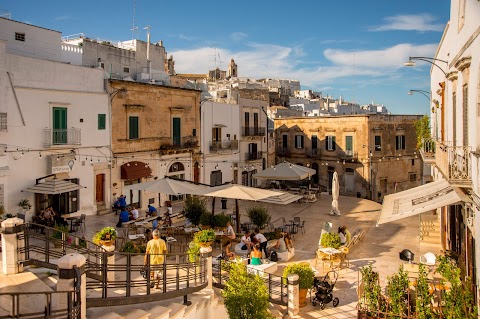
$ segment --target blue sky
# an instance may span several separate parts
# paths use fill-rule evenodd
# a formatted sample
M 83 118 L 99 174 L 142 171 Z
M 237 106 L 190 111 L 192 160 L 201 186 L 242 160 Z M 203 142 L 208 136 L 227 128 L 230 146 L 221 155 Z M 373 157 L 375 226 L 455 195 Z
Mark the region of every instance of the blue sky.
M 150 25 L 153 43 L 162 39 L 169 55 L 173 54 L 177 73 L 205 73 L 216 65 L 225 69 L 232 56 L 238 65 L 239 76 L 298 79 L 304 89 L 313 89 L 331 95 L 364 104 L 373 101 L 387 106 L 392 113 L 425 114 L 430 106 L 428 100 L 419 94 L 407 95 L 409 89 L 429 90 L 429 64 L 419 62 L 415 68 L 404 67 L 403 63 L 411 56 L 434 56 L 436 49 L 449 15 L 450 1 L 444 0 L 365 0 L 361 1 L 345 0 L 329 1 L 315 0 L 301 1 L 245 0 L 236 2 L 228 1 L 174 1 L 136 0 L 135 24 L 139 27 L 138 39 L 146 39 L 145 26 Z M 12 19 L 61 31 L 64 36 L 82 32 L 89 36 L 114 41 L 132 39 L 133 0 L 70 1 L 0 0 L 0 10 L 11 12 Z

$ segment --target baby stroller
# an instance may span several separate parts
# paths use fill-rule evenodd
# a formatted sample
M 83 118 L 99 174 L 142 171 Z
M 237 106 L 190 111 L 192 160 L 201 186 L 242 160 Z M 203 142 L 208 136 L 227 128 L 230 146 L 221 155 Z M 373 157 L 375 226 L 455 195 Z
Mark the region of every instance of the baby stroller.
M 333 297 L 332 292 L 338 278 L 338 273 L 331 269 L 324 277 L 320 278 L 315 278 L 312 290 L 313 290 L 315 296 L 312 301 L 312 305 L 316 306 L 318 302 L 321 309 L 325 309 L 325 305 L 333 301 L 333 306 L 336 307 L 339 303 L 339 298 Z

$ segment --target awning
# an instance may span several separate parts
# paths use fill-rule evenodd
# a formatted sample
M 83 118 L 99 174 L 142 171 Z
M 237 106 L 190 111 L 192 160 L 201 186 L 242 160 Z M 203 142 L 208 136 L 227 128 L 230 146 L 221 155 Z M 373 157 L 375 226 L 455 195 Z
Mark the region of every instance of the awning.
M 394 194 L 385 196 L 383 201 L 381 213 L 376 225 L 378 225 L 430 211 L 442 207 L 465 201 L 468 201 L 468 197 L 457 187 L 452 187 L 445 179 L 427 184 Z
M 148 165 L 142 162 L 137 161 L 133 161 L 122 165 L 121 168 L 121 179 L 130 180 L 134 180 L 142 178 L 151 177 L 152 173 L 152 171 Z
M 297 195 L 286 192 L 281 195 L 275 196 L 274 196 L 259 200 L 259 202 L 263 202 L 276 204 L 285 205 L 295 202 L 302 199 L 305 196 L 301 195 Z
M 76 184 L 66 180 L 54 179 L 45 180 L 45 182 L 39 183 L 32 187 L 25 189 L 24 191 L 33 193 L 42 194 L 50 194 L 52 195 L 66 193 L 84 188 L 86 187 Z

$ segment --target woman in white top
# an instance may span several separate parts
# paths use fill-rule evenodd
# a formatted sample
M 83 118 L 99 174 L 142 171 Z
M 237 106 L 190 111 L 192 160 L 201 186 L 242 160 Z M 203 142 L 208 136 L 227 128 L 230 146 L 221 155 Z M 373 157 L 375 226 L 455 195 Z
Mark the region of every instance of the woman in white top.
M 251 241 L 250 237 L 250 233 L 247 229 L 244 236 L 242 236 L 241 241 L 242 244 L 241 249 L 244 250 L 248 250 L 248 252 L 250 252 L 253 246 L 253 244 Z

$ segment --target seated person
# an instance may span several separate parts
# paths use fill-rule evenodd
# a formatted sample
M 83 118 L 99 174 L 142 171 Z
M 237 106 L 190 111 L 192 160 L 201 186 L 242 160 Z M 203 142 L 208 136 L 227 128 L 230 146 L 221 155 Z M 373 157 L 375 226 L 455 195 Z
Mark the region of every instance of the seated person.
M 256 244 L 253 246 L 253 250 L 250 255 L 251 259 L 250 264 L 253 265 L 260 265 L 262 264 L 261 260 L 262 256 L 262 252 L 260 250 L 260 244 Z
M 133 203 L 131 212 L 132 214 L 134 220 L 135 218 L 135 220 L 139 218 L 139 213 L 137 209 L 136 210 L 136 205 L 134 204 Z
M 340 238 L 341 244 L 341 245 L 345 245 L 347 241 L 346 238 L 346 234 L 344 228 L 344 226 L 342 226 L 338 228 L 338 234 Z
M 352 237 L 350 232 L 347 228 L 346 226 L 343 226 L 344 231 L 346 239 L 346 244 L 347 244 L 351 241 L 351 237 Z
M 250 233 L 247 229 L 244 236 L 242 236 L 241 241 L 242 245 L 243 244 L 241 248 L 243 250 L 248 250 L 248 252 L 250 252 L 252 248 L 253 244 L 252 244 L 250 236 Z
M 42 222 L 43 217 L 44 213 L 44 209 L 41 209 L 39 213 L 38 211 L 32 218 L 32 221 L 35 223 L 41 224 Z
M 284 236 L 284 238 L 286 245 L 288 251 L 290 252 L 293 247 L 293 243 L 289 233 L 287 232 L 285 232 L 283 238 Z
M 129 218 L 129 214 L 126 208 L 127 207 L 122 207 L 122 210 L 119 216 L 119 222 L 124 223 L 129 221 L 130 220 Z
M 173 215 L 173 208 L 170 202 L 167 206 L 169 207 L 167 207 L 167 211 L 170 217 L 171 216 Z
M 154 230 L 159 228 L 160 225 L 161 227 L 162 221 L 161 217 L 158 217 L 152 221 L 152 229 Z
M 230 221 L 228 222 L 227 223 L 227 230 L 226 235 L 223 235 L 226 237 L 231 240 L 235 239 L 236 237 L 235 231 L 234 230 L 232 226 Z
M 153 216 L 157 216 L 158 214 L 157 209 L 151 205 L 148 205 L 148 210 L 146 212 L 146 216 L 148 217 Z
M 56 225 L 63 226 L 68 226 L 68 222 L 58 213 L 57 213 L 52 210 L 53 214 L 53 218 Z
M 270 248 L 269 255 L 273 251 L 280 253 L 282 252 L 286 252 L 288 249 L 285 238 L 283 235 L 281 238 L 279 238 L 274 246 Z
M 166 226 L 172 226 L 172 222 L 168 211 L 166 212 L 165 212 L 164 216 L 164 220 L 163 224 Z
M 230 251 L 231 245 L 231 241 L 227 240 L 224 245 L 223 248 L 222 254 L 222 258 L 225 260 L 230 260 L 235 259 L 235 254 L 234 252 Z

